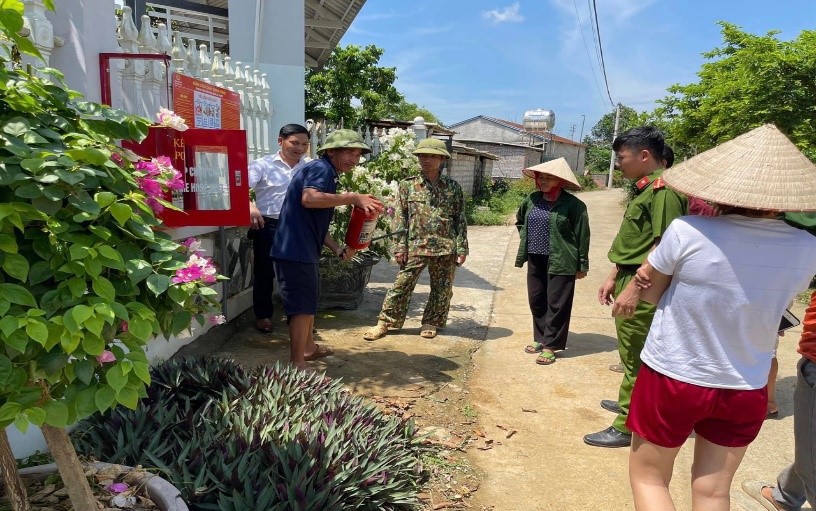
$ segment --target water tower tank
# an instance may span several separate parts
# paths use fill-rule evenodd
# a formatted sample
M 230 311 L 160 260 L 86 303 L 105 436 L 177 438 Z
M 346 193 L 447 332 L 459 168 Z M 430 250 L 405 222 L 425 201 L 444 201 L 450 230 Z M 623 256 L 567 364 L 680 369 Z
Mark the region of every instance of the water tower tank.
M 553 111 L 540 109 L 531 110 L 525 111 L 523 119 L 523 126 L 525 130 L 532 131 L 550 131 L 554 128 L 555 122 L 555 115 Z

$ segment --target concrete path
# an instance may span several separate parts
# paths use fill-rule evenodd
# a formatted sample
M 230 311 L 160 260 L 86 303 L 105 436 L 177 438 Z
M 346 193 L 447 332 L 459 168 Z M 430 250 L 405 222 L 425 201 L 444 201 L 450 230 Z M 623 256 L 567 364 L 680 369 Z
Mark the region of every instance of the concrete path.
M 317 315 L 318 341 L 334 347 L 335 354 L 312 364 L 333 378 L 341 378 L 352 392 L 392 405 L 395 398 L 402 413 L 414 413 L 420 426 L 439 426 L 452 442 L 469 444 L 468 456 L 484 477 L 469 508 L 499 511 L 544 510 L 632 510 L 627 468 L 628 449 L 604 449 L 585 446 L 581 436 L 610 426 L 613 416 L 599 407 L 600 399 L 616 397 L 620 377 L 606 368 L 618 360 L 614 328 L 608 307 L 597 304 L 596 291 L 611 267 L 605 255 L 620 223 L 622 194 L 618 189 L 581 193 L 590 210 L 592 237 L 589 275 L 577 284 L 569 344 L 554 366 L 535 366 L 533 356 L 522 352 L 531 337 L 531 322 L 526 295 L 526 270 L 513 267 L 519 238 L 513 226 L 469 228 L 471 253 L 464 267 L 458 270 L 448 326 L 433 341 L 418 337 L 422 310 L 429 290 L 426 272 L 421 278 L 413 297 L 405 327 L 373 343 L 362 340 L 362 332 L 375 323 L 384 295 L 396 276 L 397 267 L 384 261 L 374 267 L 363 304 L 356 311 L 333 310 Z M 796 359 L 795 346 L 801 330 L 794 328 L 780 344 L 779 420 L 767 421 L 758 439 L 750 448 L 732 488 L 733 510 L 763 510 L 744 497 L 738 485 L 743 478 L 774 479 L 778 471 L 792 459 L 792 403 Z M 224 356 L 251 365 L 288 360 L 288 338 L 284 321 L 278 314 L 272 335 L 255 332 L 251 312 L 214 330 L 183 349 L 180 354 Z M 690 510 L 689 479 L 693 443 L 691 439 L 677 459 L 673 491 L 679 510 Z M 489 448 L 479 449 L 483 438 L 492 440 Z M 793 309 L 800 318 L 803 306 Z
M 609 308 L 599 305 L 596 292 L 612 267 L 605 256 L 622 218 L 621 192 L 604 190 L 579 194 L 589 208 L 591 231 L 590 274 L 577 284 L 568 348 L 552 366 L 535 366 L 533 356 L 522 351 L 531 338 L 531 320 L 526 299 L 525 270 L 513 267 L 519 237 L 514 234 L 508 244 L 497 287 L 487 340 L 473 358 L 474 370 L 468 384 L 485 433 L 496 435 L 507 429 L 519 431 L 493 450 L 469 450 L 472 459 L 487 475 L 476 497 L 478 503 L 492 506 L 497 511 L 548 510 L 598 510 L 609 511 L 634 509 L 628 479 L 628 449 L 605 449 L 584 445 L 582 435 L 608 427 L 615 416 L 599 407 L 600 399 L 616 398 L 621 376 L 606 369 L 618 360 L 614 325 Z M 747 477 L 774 481 L 778 471 L 792 460 L 792 393 L 795 382 L 796 345 L 801 329 L 794 329 L 782 341 L 779 352 L 780 368 L 778 392 L 781 419 L 766 421 L 759 438 L 749 449 L 732 487 L 732 510 L 761 511 L 762 507 L 745 497 L 738 484 Z M 690 439 L 676 461 L 672 492 L 678 510 L 691 510 L 689 486 L 694 440 Z M 493 331 L 512 331 L 511 335 L 494 336 Z M 802 305 L 797 305 L 797 316 L 802 317 Z

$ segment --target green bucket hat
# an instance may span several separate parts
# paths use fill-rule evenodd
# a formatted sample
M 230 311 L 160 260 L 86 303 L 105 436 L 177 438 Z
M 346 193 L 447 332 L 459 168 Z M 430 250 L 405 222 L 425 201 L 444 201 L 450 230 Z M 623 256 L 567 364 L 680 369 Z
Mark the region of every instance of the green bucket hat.
M 355 131 L 347 129 L 338 129 L 328 135 L 323 145 L 317 149 L 317 154 L 322 156 L 325 151 L 329 149 L 362 149 L 364 154 L 371 153 L 371 149 L 365 143 L 361 135 Z
M 420 141 L 413 153 L 414 155 L 425 154 L 432 154 L 445 156 L 447 158 L 451 158 L 451 156 L 447 149 L 445 143 L 441 140 L 434 138 L 427 138 Z

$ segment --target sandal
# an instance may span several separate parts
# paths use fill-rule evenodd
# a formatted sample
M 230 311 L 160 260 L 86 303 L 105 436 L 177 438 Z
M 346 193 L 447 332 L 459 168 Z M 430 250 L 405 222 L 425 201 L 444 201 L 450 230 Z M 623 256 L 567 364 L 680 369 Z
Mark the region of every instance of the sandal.
M 436 337 L 437 333 L 436 326 L 426 324 L 421 326 L 420 336 L 424 338 L 429 339 Z
M 325 346 L 321 347 L 318 343 L 315 344 L 316 348 L 313 353 L 304 356 L 304 361 L 313 361 L 319 358 L 330 356 L 335 352 L 330 348 Z
M 556 362 L 556 357 L 553 351 L 547 350 L 542 350 L 536 359 L 536 364 L 541 365 L 550 365 Z
M 533 342 L 533 343 L 525 347 L 524 351 L 529 354 L 533 354 L 540 353 L 544 350 L 544 346 L 543 343 Z
M 382 321 L 378 321 L 377 325 L 368 330 L 363 334 L 363 339 L 371 341 L 379 339 L 383 337 L 387 334 L 389 326 L 388 324 Z

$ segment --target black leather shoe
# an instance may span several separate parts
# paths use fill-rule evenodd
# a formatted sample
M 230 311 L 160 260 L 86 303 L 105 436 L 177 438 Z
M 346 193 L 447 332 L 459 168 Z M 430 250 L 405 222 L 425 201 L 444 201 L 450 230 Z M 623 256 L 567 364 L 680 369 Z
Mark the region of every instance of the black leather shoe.
M 621 414 L 622 410 L 617 401 L 611 400 L 602 400 L 600 403 L 601 407 L 606 410 L 612 412 L 616 414 Z
M 265 318 L 256 320 L 256 328 L 259 332 L 266 333 L 271 333 L 274 327 L 273 322 L 271 318 Z
M 613 448 L 620 447 L 628 447 L 631 443 L 631 434 L 623 433 L 611 426 L 608 428 L 596 433 L 585 435 L 583 439 L 585 443 L 593 446 Z

